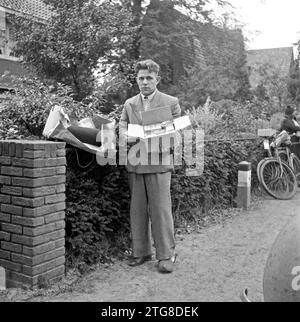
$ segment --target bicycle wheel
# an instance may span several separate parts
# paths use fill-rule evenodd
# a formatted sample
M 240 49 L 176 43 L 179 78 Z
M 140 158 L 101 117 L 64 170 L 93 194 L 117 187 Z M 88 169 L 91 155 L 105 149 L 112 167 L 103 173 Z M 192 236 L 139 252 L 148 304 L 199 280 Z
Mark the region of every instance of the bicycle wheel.
M 259 172 L 261 182 L 265 190 L 272 196 L 277 199 L 285 200 L 290 199 L 296 194 L 297 183 L 295 175 L 292 169 L 284 162 L 280 162 L 276 159 L 267 159 L 260 167 L 260 174 Z
M 286 150 L 279 150 L 278 152 L 278 156 L 279 156 L 281 160 L 287 164 L 289 164 L 288 154 L 287 154 Z
M 293 153 L 291 153 L 290 160 L 292 167 L 293 170 L 295 174 L 297 182 L 297 185 L 300 189 L 300 161 L 298 157 Z
M 260 184 L 261 184 L 261 183 L 260 168 L 262 164 L 266 161 L 266 159 L 262 159 L 262 161 L 261 159 L 257 165 L 256 170 L 257 177 Z

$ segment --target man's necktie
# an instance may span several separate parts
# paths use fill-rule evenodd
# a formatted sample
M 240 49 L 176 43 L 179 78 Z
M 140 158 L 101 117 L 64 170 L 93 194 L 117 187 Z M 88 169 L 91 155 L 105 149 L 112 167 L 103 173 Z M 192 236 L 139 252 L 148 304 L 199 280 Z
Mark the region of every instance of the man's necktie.
M 144 109 L 147 110 L 150 108 L 150 104 L 149 99 L 146 95 L 144 98 Z

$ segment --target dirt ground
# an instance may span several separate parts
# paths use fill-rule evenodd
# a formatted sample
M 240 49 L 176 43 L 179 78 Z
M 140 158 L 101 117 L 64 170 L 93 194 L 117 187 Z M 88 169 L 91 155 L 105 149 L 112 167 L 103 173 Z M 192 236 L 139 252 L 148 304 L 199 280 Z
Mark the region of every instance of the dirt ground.
M 85 276 L 78 279 L 76 283 L 71 282 L 74 277 L 69 277 L 69 287 L 61 288 L 57 285 L 48 290 L 26 291 L 11 289 L 0 293 L 0 301 L 20 301 L 93 302 L 111 301 L 124 302 L 128 301 L 155 302 L 177 301 L 194 302 L 201 302 L 240 301 L 240 294 L 246 287 L 249 291 L 249 298 L 253 301 L 263 301 L 262 281 L 265 264 L 271 247 L 277 235 L 290 218 L 300 212 L 300 192 L 290 201 L 281 201 L 266 197 L 255 202 L 248 211 L 232 210 L 232 214 L 223 222 L 200 230 L 196 232 L 176 234 L 178 258 L 176 264 L 176 270 L 171 274 L 161 274 L 157 272 L 154 260 L 141 266 L 132 268 L 128 266 L 125 261 L 117 261 L 111 265 L 99 265 L 96 269 Z M 59 285 L 68 285 L 68 275 L 63 283 Z

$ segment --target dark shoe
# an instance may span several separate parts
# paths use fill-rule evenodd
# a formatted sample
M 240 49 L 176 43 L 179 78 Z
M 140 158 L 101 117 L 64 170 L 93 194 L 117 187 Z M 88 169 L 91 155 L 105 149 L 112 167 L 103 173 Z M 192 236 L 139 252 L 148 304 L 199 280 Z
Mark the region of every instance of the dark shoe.
M 164 260 L 159 260 L 158 265 L 158 271 L 161 273 L 172 273 L 174 270 L 174 265 L 176 261 L 177 255 L 176 255 L 171 258 Z
M 147 261 L 151 261 L 152 259 L 152 255 L 146 255 L 148 256 L 138 257 L 131 257 L 129 260 L 128 265 L 133 267 L 136 266 L 141 265 L 145 262 Z

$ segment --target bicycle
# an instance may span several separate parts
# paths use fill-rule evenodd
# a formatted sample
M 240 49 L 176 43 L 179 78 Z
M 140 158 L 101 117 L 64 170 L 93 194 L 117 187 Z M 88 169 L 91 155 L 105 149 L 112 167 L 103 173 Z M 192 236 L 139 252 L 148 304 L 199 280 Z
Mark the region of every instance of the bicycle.
M 300 188 L 300 161 L 298 157 L 297 157 L 295 153 L 291 152 L 290 147 L 291 145 L 298 144 L 298 142 L 294 143 L 291 142 L 289 146 L 282 147 L 278 148 L 278 152 L 280 159 L 286 163 L 291 167 L 294 172 L 296 177 L 297 183 L 298 188 Z
M 287 141 L 288 136 L 286 132 L 285 133 L 281 132 L 276 138 L 274 135 L 270 139 L 275 139 L 271 144 L 267 138 L 263 142 L 265 151 L 267 149 L 267 157 L 263 159 L 258 163 L 257 168 L 257 176 L 260 183 L 268 194 L 277 199 L 286 200 L 291 199 L 295 194 L 297 190 L 297 181 L 296 176 L 292 168 L 284 161 L 280 158 L 279 153 L 279 148 L 285 139 Z

